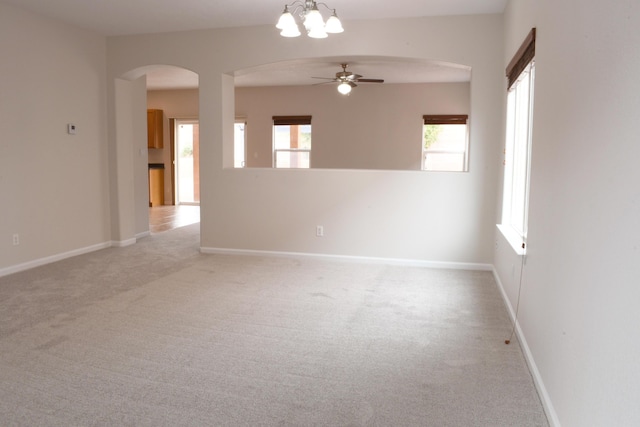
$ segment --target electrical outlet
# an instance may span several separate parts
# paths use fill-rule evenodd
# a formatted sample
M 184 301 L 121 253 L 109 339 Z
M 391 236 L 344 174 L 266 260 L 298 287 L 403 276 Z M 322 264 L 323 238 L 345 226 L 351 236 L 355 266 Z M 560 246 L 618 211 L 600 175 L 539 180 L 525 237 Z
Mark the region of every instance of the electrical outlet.
M 13 234 L 13 245 L 16 246 L 14 245 L 19 245 L 20 243 L 19 238 L 19 234 Z
M 316 237 L 323 237 L 324 235 L 324 230 L 323 226 L 319 225 L 317 225 L 316 228 Z

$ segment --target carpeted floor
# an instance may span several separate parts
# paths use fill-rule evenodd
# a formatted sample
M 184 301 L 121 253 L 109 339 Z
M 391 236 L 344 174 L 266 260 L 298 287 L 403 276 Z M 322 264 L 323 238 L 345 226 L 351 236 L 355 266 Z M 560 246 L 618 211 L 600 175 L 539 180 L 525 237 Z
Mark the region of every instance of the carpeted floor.
M 510 331 L 509 318 L 491 273 L 298 259 L 203 255 L 198 252 L 198 224 L 147 237 L 134 246 L 95 252 L 0 279 L 0 423 L 4 426 L 269 426 L 548 426 L 544 413 L 518 343 L 503 344 Z

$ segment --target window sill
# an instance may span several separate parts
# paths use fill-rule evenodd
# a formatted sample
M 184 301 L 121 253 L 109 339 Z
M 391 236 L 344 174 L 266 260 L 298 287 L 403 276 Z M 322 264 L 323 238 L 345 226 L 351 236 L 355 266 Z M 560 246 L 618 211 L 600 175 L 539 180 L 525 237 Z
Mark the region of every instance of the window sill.
M 524 247 L 524 241 L 521 235 L 518 233 L 510 226 L 502 224 L 495 225 L 510 245 L 516 254 L 516 255 L 523 256 L 527 253 Z

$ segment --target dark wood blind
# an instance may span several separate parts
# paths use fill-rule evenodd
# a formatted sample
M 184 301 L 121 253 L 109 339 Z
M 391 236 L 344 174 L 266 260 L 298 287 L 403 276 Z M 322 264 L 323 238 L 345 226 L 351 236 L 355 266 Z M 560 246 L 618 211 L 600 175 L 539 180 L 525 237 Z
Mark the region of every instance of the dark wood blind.
M 506 75 L 508 79 L 508 90 L 515 83 L 518 77 L 530 62 L 534 59 L 535 55 L 536 28 L 532 28 L 532 29 L 525 39 L 513 58 L 508 65 L 506 69 Z
M 310 125 L 312 116 L 273 116 L 273 125 Z
M 468 115 L 423 115 L 424 124 L 430 124 L 434 125 L 445 124 L 466 124 L 468 119 Z

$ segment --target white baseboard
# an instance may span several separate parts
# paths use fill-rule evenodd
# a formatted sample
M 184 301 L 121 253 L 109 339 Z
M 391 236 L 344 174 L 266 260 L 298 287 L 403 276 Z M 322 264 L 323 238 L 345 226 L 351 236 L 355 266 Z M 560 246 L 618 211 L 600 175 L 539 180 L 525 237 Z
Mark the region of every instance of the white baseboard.
M 531 373 L 537 390 L 541 400 L 547 418 L 551 427 L 560 427 L 561 425 L 543 381 L 525 337 L 519 323 L 515 317 L 515 312 L 507 296 L 506 292 L 495 268 L 492 268 L 493 274 L 498 287 L 509 312 L 512 322 L 515 320 L 515 331 Z
M 354 256 L 325 254 L 290 252 L 254 250 L 248 250 L 221 248 L 201 247 L 200 252 L 206 254 L 242 255 L 249 256 L 279 257 L 292 258 L 309 258 L 323 260 L 355 262 L 408 266 L 414 266 L 430 268 L 449 269 L 473 270 L 492 271 L 494 267 L 490 264 L 435 261 L 408 259 Z
M 124 247 L 132 245 L 136 243 L 138 239 L 134 238 L 129 239 L 120 241 L 111 241 L 110 246 L 115 247 Z
M 144 231 L 146 232 L 142 232 L 135 235 L 135 239 L 137 240 L 142 238 L 147 237 L 151 235 L 150 231 Z
M 24 263 L 1 269 L 0 270 L 0 277 L 6 276 L 12 274 L 58 261 L 72 257 L 88 253 L 107 248 L 112 246 L 112 242 L 106 242 L 94 245 L 51 256 L 38 259 Z

